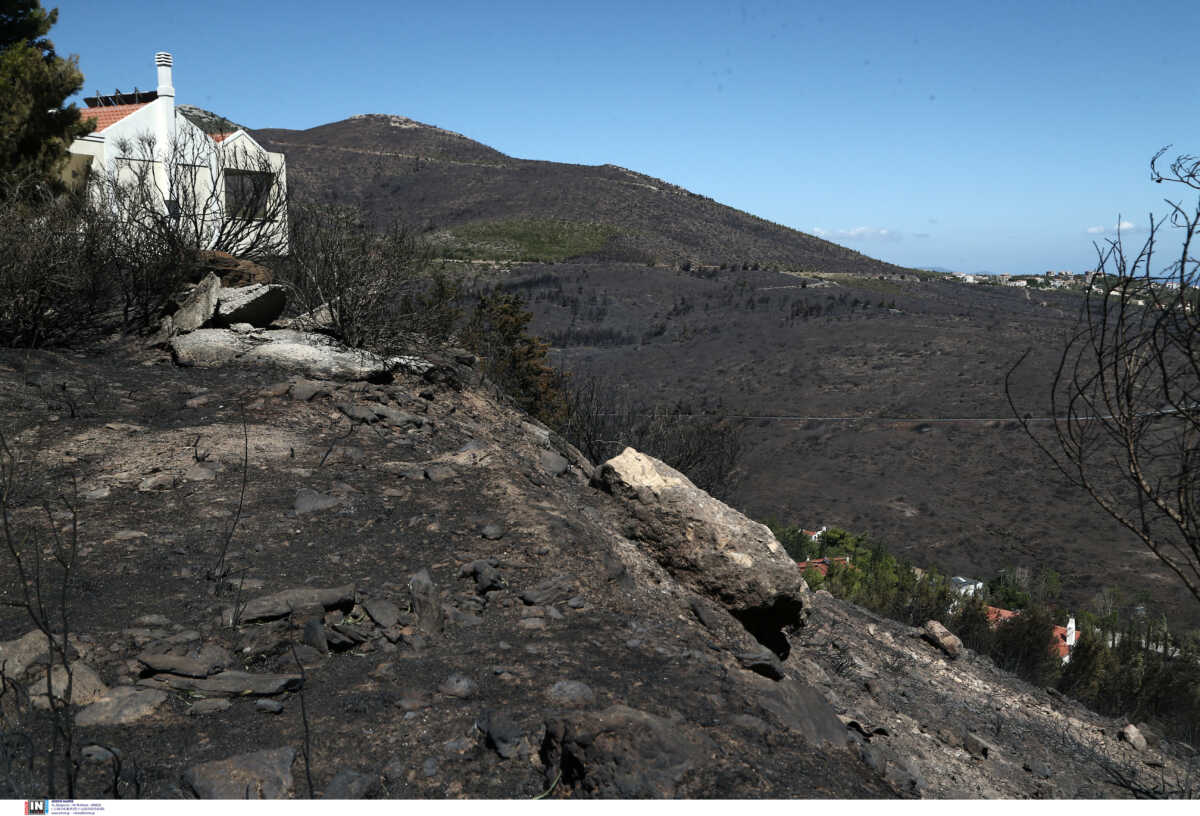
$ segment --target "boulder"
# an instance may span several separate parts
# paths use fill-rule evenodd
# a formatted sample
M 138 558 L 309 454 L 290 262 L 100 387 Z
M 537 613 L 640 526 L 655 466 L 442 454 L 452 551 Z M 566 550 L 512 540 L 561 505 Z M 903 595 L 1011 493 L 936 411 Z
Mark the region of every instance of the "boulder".
M 970 755 L 981 760 L 995 757 L 997 752 L 996 747 L 973 732 L 968 732 L 963 739 L 963 745 Z
M 922 633 L 925 638 L 944 652 L 952 659 L 958 658 L 963 653 L 963 646 L 961 640 L 950 632 L 940 622 L 933 620 L 928 620 L 923 628 Z
M 168 330 L 171 334 L 191 332 L 200 328 L 211 319 L 216 308 L 221 285 L 220 278 L 210 273 L 203 277 L 191 291 L 184 298 L 175 312 L 169 316 L 171 326 Z
M 72 662 L 70 675 L 71 691 L 70 703 L 77 706 L 88 705 L 108 694 L 109 690 L 95 671 L 84 663 Z M 52 693 L 58 698 L 63 698 L 67 694 L 68 673 L 62 665 L 54 665 L 50 672 Z M 44 677 L 29 686 L 29 699 L 35 707 L 46 710 L 50 708 L 50 702 L 46 694 L 46 682 Z
M 167 698 L 167 694 L 163 691 L 155 689 L 141 689 L 129 686 L 120 686 L 113 689 L 83 709 L 76 716 L 75 721 L 78 726 L 105 726 L 130 724 L 151 715 Z
M 789 652 L 785 631 L 803 625 L 812 597 L 799 569 L 765 525 L 757 523 L 696 487 L 684 475 L 656 459 L 627 447 L 622 454 L 597 467 L 592 483 L 624 502 L 629 517 L 624 533 L 639 544 L 673 576 L 701 596 L 715 601 L 735 615 L 756 638 L 782 658 Z
M 355 584 L 325 589 L 305 587 L 292 589 L 251 600 L 244 606 L 239 617 L 240 623 L 251 623 L 281 618 L 289 615 L 295 610 L 320 606 L 325 609 L 351 609 L 355 601 Z M 225 609 L 226 621 L 231 618 L 233 609 Z
M 1119 734 L 1119 739 L 1129 744 L 1135 750 L 1140 752 L 1146 750 L 1147 746 L 1147 741 L 1138 728 L 1132 724 L 1126 724 Z
M 138 685 L 145 688 L 203 692 L 208 694 L 228 696 L 268 696 L 299 689 L 303 682 L 302 675 L 253 673 L 238 671 L 227 671 L 205 678 L 198 678 L 164 673 L 138 681 Z
M 288 746 L 201 764 L 189 768 L 184 774 L 183 781 L 199 799 L 287 799 L 292 792 L 293 782 L 291 767 L 296 755 L 296 750 Z
M 214 327 L 227 327 L 240 323 L 247 323 L 257 327 L 266 327 L 282 314 L 286 304 L 286 291 L 283 286 L 275 285 L 256 284 L 235 288 L 223 288 L 219 290 L 215 311 L 212 320 Z
M 267 331 L 261 330 L 246 334 L 219 328 L 207 328 L 172 337 L 167 344 L 177 365 L 206 367 L 239 363 L 254 365 L 270 365 L 318 379 L 349 381 L 386 379 L 397 368 L 408 370 L 420 369 L 422 361 L 412 358 L 383 358 L 364 351 L 348 349 L 328 336 L 285 329 Z
M 573 712 L 549 719 L 545 722 L 545 735 L 541 748 L 541 758 L 546 767 L 547 784 L 558 778 L 562 786 L 584 796 L 602 798 L 643 799 L 688 796 L 688 781 L 704 775 L 718 748 L 699 730 L 681 723 L 618 704 L 596 713 Z
M 273 272 L 266 267 L 249 260 L 237 258 L 226 252 L 214 250 L 202 250 L 196 255 L 196 279 L 211 274 L 219 277 L 222 287 L 244 287 L 253 284 L 270 284 L 273 279 Z
M 32 630 L 20 638 L 0 643 L 0 667 L 7 678 L 20 678 L 27 668 L 49 653 L 49 647 L 46 635 L 39 630 Z

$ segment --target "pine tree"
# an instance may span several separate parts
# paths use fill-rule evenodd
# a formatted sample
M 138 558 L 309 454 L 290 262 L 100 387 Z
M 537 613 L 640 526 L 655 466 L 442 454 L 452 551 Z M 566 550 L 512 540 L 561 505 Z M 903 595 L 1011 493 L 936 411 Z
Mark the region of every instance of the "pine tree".
M 46 35 L 57 20 L 57 9 L 45 11 L 38 0 L 0 0 L 0 175 L 19 182 L 39 182 L 56 183 L 56 173 L 72 140 L 91 131 L 91 123 L 81 122 L 78 109 L 73 105 L 63 107 L 64 100 L 80 90 L 84 82 L 76 57 L 63 58 L 57 55 Z

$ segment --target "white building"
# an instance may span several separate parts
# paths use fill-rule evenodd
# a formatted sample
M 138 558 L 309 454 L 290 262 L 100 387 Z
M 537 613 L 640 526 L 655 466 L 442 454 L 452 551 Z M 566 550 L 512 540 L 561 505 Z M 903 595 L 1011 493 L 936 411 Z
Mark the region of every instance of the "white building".
M 253 255 L 286 253 L 286 166 L 283 154 L 267 151 L 243 130 L 208 135 L 176 110 L 172 73 L 173 60 L 169 52 L 156 53 L 157 90 L 88 97 L 80 118 L 96 122 L 93 132 L 72 142 L 63 178 L 71 185 L 89 184 L 94 200 L 124 211 L 117 199 L 129 200 L 129 191 L 136 191 L 142 213 L 154 210 L 153 217 L 166 216 L 199 247 Z

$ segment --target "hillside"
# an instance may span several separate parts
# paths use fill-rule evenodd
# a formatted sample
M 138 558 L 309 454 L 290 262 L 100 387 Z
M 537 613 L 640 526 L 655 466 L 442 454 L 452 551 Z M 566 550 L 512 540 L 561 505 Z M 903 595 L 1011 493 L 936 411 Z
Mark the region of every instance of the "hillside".
M 1061 605 L 1074 610 L 1092 608 L 1101 589 L 1114 588 L 1127 608 L 1140 604 L 1168 615 L 1179 629 L 1200 625 L 1200 610 L 1167 571 L 1135 540 L 1064 482 L 1017 429 L 1002 388 L 1005 373 L 1027 348 L 1033 351 L 1014 383 L 1020 403 L 1036 414 L 1043 410 L 1055 354 L 1079 307 L 1074 295 L 963 285 L 875 261 L 835 244 L 763 221 L 652 178 L 612 166 L 586 167 L 512 158 L 461 135 L 393 116 L 367 115 L 302 131 L 256 130 L 265 146 L 288 153 L 289 177 L 300 194 L 365 207 L 381 222 L 398 217 L 423 226 L 443 257 L 492 261 L 470 266 L 469 277 L 522 294 L 534 315 L 533 330 L 552 342 L 554 362 L 581 380 L 594 375 L 645 402 L 763 418 L 741 422 L 744 452 L 731 501 L 752 515 L 810 526 L 829 524 L 867 534 L 918 564 L 985 579 L 1006 568 L 1053 569 L 1064 579 Z
M 24 351 L 0 353 L 0 418 L 18 476 L 8 497 L 13 530 L 48 535 L 45 518 L 77 545 L 68 587 L 75 743 L 82 757 L 78 797 L 512 798 L 655 797 L 805 798 L 1125 797 L 1140 789 L 1169 793 L 1183 780 L 1188 747 L 1165 741 L 1135 747 L 1117 738 L 1122 726 L 1014 679 L 969 652 L 954 660 L 913 631 L 808 589 L 765 531 L 691 488 L 680 476 L 630 452 L 601 469 L 490 394 L 463 353 L 433 356 L 387 383 L 317 381 L 255 366 L 177 368 L 163 352 L 113 344 L 83 356 Z M 30 761 L 0 765 L 0 790 L 8 798 L 42 798 L 49 721 L 18 694 L 0 694 L 0 729 L 38 746 Z M 46 641 L 18 606 L 0 605 L 0 652 L 11 689 L 44 689 Z M 9 562 L 0 573 L 0 600 L 21 602 L 17 574 Z
M 478 226 L 501 222 L 509 233 L 565 222 L 589 233 L 591 239 L 575 249 L 576 254 L 611 260 L 788 265 L 793 268 L 853 273 L 878 273 L 904 271 L 832 243 L 743 213 L 658 179 L 612 165 L 586 166 L 512 158 L 458 134 L 395 116 L 366 115 L 305 130 L 262 129 L 252 133 L 267 149 L 287 153 L 289 183 L 297 193 L 317 199 L 363 205 L 381 225 L 396 219 L 422 227 L 450 254 L 473 248 L 471 255 L 509 257 L 521 247 L 478 248 Z

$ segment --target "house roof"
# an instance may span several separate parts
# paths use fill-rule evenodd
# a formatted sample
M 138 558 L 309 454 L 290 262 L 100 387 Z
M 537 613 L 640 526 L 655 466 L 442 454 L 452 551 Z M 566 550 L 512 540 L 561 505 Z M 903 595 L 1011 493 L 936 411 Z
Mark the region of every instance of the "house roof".
M 237 131 L 226 131 L 228 132 L 215 133 L 209 134 L 210 138 L 215 142 L 221 142 L 233 135 Z
M 1016 617 L 1020 613 L 1015 611 L 1002 609 L 988 605 L 986 608 L 987 619 L 993 624 Z
M 797 562 L 797 566 L 803 571 L 811 568 L 816 570 L 823 576 L 827 576 L 831 564 L 839 564 L 847 567 L 851 566 L 850 559 L 848 556 L 834 556 L 836 557 L 818 559 L 801 562 Z
M 93 132 L 99 132 L 114 124 L 149 103 L 144 102 L 133 104 L 126 104 L 85 108 L 80 111 L 80 121 L 95 120 L 97 124 Z

